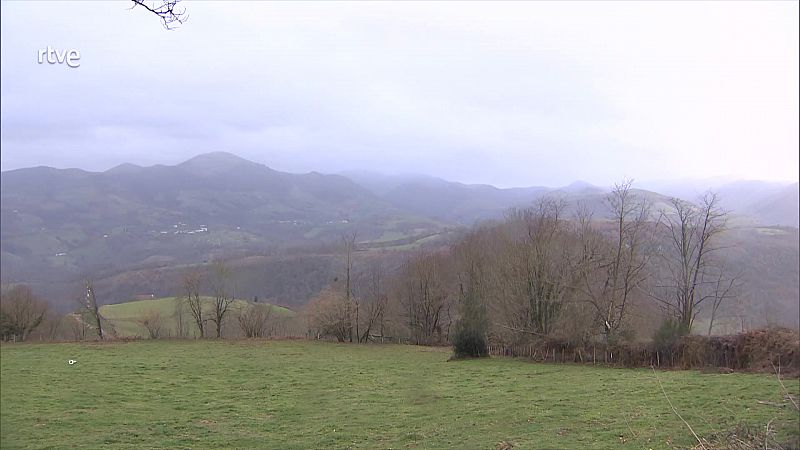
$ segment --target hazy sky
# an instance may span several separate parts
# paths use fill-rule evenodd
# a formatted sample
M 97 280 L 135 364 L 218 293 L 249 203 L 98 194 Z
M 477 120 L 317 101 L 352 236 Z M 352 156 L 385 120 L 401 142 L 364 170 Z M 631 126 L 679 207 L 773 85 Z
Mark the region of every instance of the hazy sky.
M 100 2 L 2 2 L 2 170 L 37 165 L 104 170 L 122 162 L 175 164 L 201 152 L 223 150 L 290 172 L 364 170 L 426 173 L 458 181 L 513 185 L 562 185 L 580 178 L 603 186 L 627 176 L 641 180 L 686 177 L 730 176 L 753 179 L 798 180 L 798 2 L 508 2 L 243 2 L 183 1 L 191 17 L 179 30 L 165 31 L 154 16 L 140 8 L 129 11 L 126 0 Z M 37 64 L 38 50 L 47 47 L 80 50 L 80 66 Z

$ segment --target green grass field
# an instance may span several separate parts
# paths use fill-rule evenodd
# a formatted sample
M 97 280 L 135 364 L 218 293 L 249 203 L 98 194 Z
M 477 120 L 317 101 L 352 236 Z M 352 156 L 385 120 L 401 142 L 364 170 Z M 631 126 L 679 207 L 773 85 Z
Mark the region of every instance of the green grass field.
M 220 341 L 171 340 L 91 344 L 31 344 L 3 345 L 0 368 L 1 448 L 274 448 L 278 449 L 393 448 L 423 448 L 494 449 L 503 441 L 517 448 L 619 448 L 642 449 L 687 448 L 694 445 L 693 438 L 667 404 L 652 372 L 645 370 L 545 364 L 501 358 L 447 362 L 448 350 L 396 345 L 355 345 L 299 341 Z M 782 403 L 781 388 L 773 376 L 746 374 L 703 374 L 693 371 L 673 371 L 657 373 L 676 408 L 702 437 L 743 423 L 762 427 L 772 419 L 784 439 L 798 430 L 798 415 L 791 406 L 759 405 L 758 401 Z M 794 380 L 786 383 L 797 395 L 798 383 Z
M 102 316 L 114 329 L 118 337 L 147 337 L 148 333 L 145 327 L 141 324 L 140 320 L 150 313 L 156 313 L 160 316 L 163 323 L 163 336 L 177 336 L 178 326 L 176 316 L 179 299 L 175 297 L 161 298 L 135 301 L 117 304 L 104 305 L 99 308 Z M 185 324 L 187 323 L 188 332 L 192 337 L 196 332 L 187 306 L 182 304 Z M 237 299 L 231 304 L 230 314 L 235 314 L 253 302 Z M 276 317 L 293 315 L 292 311 L 282 307 L 271 305 L 272 312 Z M 201 297 L 204 304 L 204 310 L 210 312 L 212 308 L 213 297 Z

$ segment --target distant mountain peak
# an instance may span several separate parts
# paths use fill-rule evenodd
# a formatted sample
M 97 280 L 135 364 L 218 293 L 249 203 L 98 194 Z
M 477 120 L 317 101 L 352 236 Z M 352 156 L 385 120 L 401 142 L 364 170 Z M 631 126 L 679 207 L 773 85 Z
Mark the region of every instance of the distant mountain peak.
M 601 190 L 601 188 L 590 183 L 582 180 L 577 180 L 562 188 L 563 191 L 570 192 L 576 192 L 588 190 Z
M 257 167 L 269 170 L 266 166 L 243 158 L 229 152 L 221 151 L 217 151 L 198 155 L 176 166 L 194 173 L 203 174 L 215 174 L 245 167 Z
M 222 162 L 253 163 L 253 162 L 226 151 L 217 151 L 213 152 L 203 153 L 193 157 L 181 164 L 204 162 L 203 163 L 209 162 L 218 163 Z
M 107 170 L 106 173 L 115 174 L 130 173 L 134 173 L 144 168 L 143 167 L 135 164 L 129 163 L 122 163 L 112 168 Z

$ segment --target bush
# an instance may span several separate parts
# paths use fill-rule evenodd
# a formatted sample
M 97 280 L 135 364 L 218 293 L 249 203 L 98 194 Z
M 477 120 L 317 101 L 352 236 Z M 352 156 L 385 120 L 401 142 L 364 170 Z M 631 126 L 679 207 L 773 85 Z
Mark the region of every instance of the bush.
M 476 357 L 483 357 L 488 356 L 488 342 L 485 334 L 479 332 L 473 329 L 466 327 L 461 328 L 457 327 L 456 333 L 452 338 L 455 358 Z
M 240 312 L 238 319 L 239 325 L 246 338 L 255 338 L 268 337 L 270 333 L 270 321 L 272 310 L 271 305 L 261 304 L 250 305 Z
M 139 321 L 140 325 L 142 325 L 147 331 L 150 339 L 157 339 L 161 337 L 162 327 L 163 329 L 163 323 L 161 315 L 158 311 L 154 310 L 148 310 L 144 315 Z
M 776 369 L 780 368 L 781 374 L 789 376 L 800 376 L 800 335 L 799 331 L 782 328 L 769 328 L 767 329 L 753 330 L 739 335 L 738 353 L 744 365 L 753 370 L 771 373 Z
M 688 335 L 688 329 L 677 320 L 667 317 L 656 331 L 653 337 L 653 343 L 655 350 L 665 352 L 671 352 L 682 337 Z

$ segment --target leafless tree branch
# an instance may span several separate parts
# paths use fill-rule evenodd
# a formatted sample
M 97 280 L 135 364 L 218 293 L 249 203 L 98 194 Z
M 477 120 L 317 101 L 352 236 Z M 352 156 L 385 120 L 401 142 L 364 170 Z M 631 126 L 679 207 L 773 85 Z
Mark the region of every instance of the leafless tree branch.
M 180 0 L 163 0 L 159 1 L 137 0 L 131 0 L 133 4 L 130 9 L 140 6 L 159 17 L 165 29 L 171 30 L 184 23 L 188 20 L 188 14 L 184 8 L 179 6 Z

